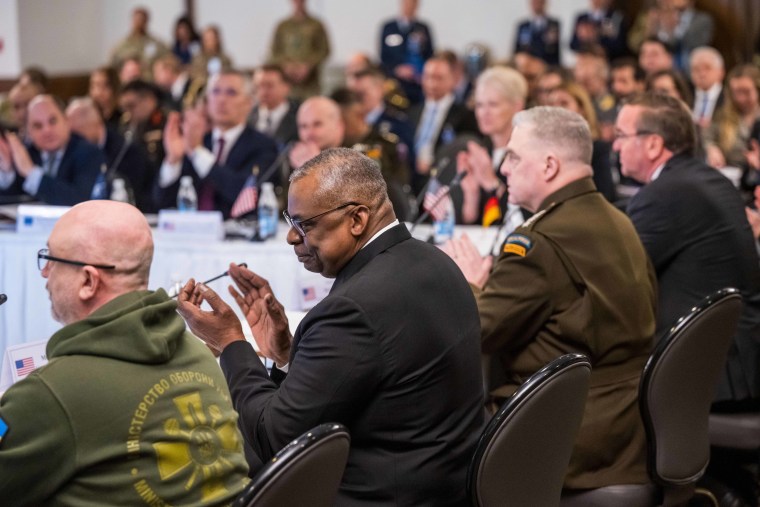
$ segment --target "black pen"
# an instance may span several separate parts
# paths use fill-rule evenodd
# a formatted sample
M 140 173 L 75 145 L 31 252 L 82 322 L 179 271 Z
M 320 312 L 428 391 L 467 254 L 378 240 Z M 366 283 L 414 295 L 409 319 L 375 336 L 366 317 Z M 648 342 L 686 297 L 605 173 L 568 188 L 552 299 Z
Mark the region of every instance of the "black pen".
M 210 279 L 203 282 L 201 283 L 205 285 L 206 285 L 212 282 L 229 275 L 229 271 L 225 271 L 225 272 Z M 176 293 L 171 296 L 171 298 L 176 298 L 179 294 L 180 288 L 176 288 Z M 247 269 L 247 263 L 241 263 L 237 265 L 240 267 L 246 267 Z

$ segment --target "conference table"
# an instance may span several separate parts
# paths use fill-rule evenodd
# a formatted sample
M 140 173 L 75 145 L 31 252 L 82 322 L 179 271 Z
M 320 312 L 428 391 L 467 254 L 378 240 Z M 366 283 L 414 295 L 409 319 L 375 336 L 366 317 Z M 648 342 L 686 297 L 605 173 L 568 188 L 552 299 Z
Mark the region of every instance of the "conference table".
M 149 289 L 165 288 L 169 290 L 192 277 L 198 281 L 207 280 L 226 271 L 230 263 L 247 263 L 250 269 L 268 280 L 275 295 L 287 310 L 297 313 L 308 310 L 328 293 L 332 281 L 305 270 L 286 241 L 287 228 L 283 222 L 279 224 L 277 236 L 265 242 L 253 242 L 245 240 L 208 241 L 198 242 L 177 240 L 158 231 L 154 232 L 155 252 L 150 274 Z M 46 340 L 62 326 L 52 318 L 44 279 L 38 270 L 36 257 L 39 249 L 46 247 L 47 236 L 40 234 L 21 234 L 11 231 L 0 231 L 0 293 L 7 293 L 8 301 L 0 307 L 0 358 L 7 347 L 24 343 Z M 479 227 L 458 227 L 454 234 L 468 233 L 484 254 L 494 243 L 496 230 Z M 227 286 L 231 281 L 227 276 L 209 284 L 241 315 L 228 291 Z M 414 237 L 427 238 L 430 234 L 430 227 L 422 225 L 414 231 Z

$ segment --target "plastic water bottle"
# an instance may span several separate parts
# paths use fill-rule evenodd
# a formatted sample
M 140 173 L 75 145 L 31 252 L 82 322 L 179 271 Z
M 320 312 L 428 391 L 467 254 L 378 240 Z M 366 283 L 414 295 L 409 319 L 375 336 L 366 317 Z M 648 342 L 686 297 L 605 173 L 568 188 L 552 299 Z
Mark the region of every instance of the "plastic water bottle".
M 107 168 L 106 164 L 102 164 L 100 172 L 93 186 L 91 193 L 90 200 L 102 200 L 108 198 L 107 187 L 107 180 L 106 178 Z
M 198 205 L 198 201 L 197 194 L 193 185 L 192 176 L 187 175 L 180 178 L 180 186 L 177 197 L 177 207 L 179 211 L 186 211 L 190 212 L 197 211 Z
M 261 187 L 261 193 L 258 204 L 258 222 L 259 238 L 263 240 L 275 236 L 277 232 L 278 220 L 278 213 L 279 211 L 277 198 L 274 191 L 274 185 L 270 182 L 264 182 Z
M 444 243 L 453 237 L 455 222 L 455 212 L 453 202 L 451 198 L 447 196 L 446 198 L 446 211 L 443 217 L 439 220 L 433 220 L 433 238 L 435 244 L 439 245 Z
M 110 196 L 110 200 L 120 202 L 129 203 L 130 201 L 129 195 L 127 191 L 124 179 L 120 178 L 115 178 L 112 183 L 112 190 Z

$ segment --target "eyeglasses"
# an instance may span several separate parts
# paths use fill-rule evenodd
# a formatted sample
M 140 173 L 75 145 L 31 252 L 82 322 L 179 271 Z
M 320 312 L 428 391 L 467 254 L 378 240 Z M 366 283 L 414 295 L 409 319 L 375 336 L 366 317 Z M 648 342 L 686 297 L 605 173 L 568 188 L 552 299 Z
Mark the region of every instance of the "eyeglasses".
M 70 260 L 52 256 L 49 255 L 49 249 L 39 249 L 37 256 L 37 262 L 38 268 L 41 272 L 46 267 L 49 261 L 53 261 L 79 266 L 90 266 L 101 269 L 116 269 L 116 265 L 102 265 Z
M 650 135 L 655 134 L 654 132 L 642 130 L 643 131 L 637 131 L 630 134 L 626 134 L 620 131 L 615 131 L 614 136 L 614 140 L 618 140 L 646 135 Z
M 317 219 L 325 215 L 352 205 L 359 205 L 361 204 L 353 201 L 342 204 L 339 206 L 303 220 L 291 218 L 287 210 L 283 210 L 283 216 L 290 227 L 294 228 L 301 237 L 306 237 L 306 232 L 303 228 L 303 224 Z

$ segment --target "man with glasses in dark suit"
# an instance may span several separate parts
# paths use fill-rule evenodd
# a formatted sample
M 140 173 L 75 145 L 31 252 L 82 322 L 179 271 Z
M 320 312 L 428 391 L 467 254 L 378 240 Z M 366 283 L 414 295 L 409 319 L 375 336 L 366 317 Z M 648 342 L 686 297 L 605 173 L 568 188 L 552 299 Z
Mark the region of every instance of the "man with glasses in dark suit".
M 306 269 L 336 279 L 329 295 L 307 314 L 292 337 L 283 308 L 265 280 L 246 269 L 233 266 L 229 270 L 240 292 L 232 290 L 262 353 L 276 362 L 270 378 L 252 346 L 245 341 L 238 316 L 211 289 L 190 280 L 179 296 L 179 309 L 196 335 L 222 354 L 220 358 L 240 419 L 245 440 L 262 460 L 267 460 L 297 436 L 323 422 L 339 422 L 348 427 L 353 442 L 336 505 L 463 505 L 466 501 L 464 487 L 467 468 L 484 421 L 479 348 L 479 321 L 474 298 L 457 266 L 435 247 L 411 238 L 405 226 L 397 222 L 378 165 L 352 149 L 327 149 L 292 173 L 285 217 L 290 226 L 287 239 Z M 212 306 L 209 312 L 199 309 L 204 300 Z

